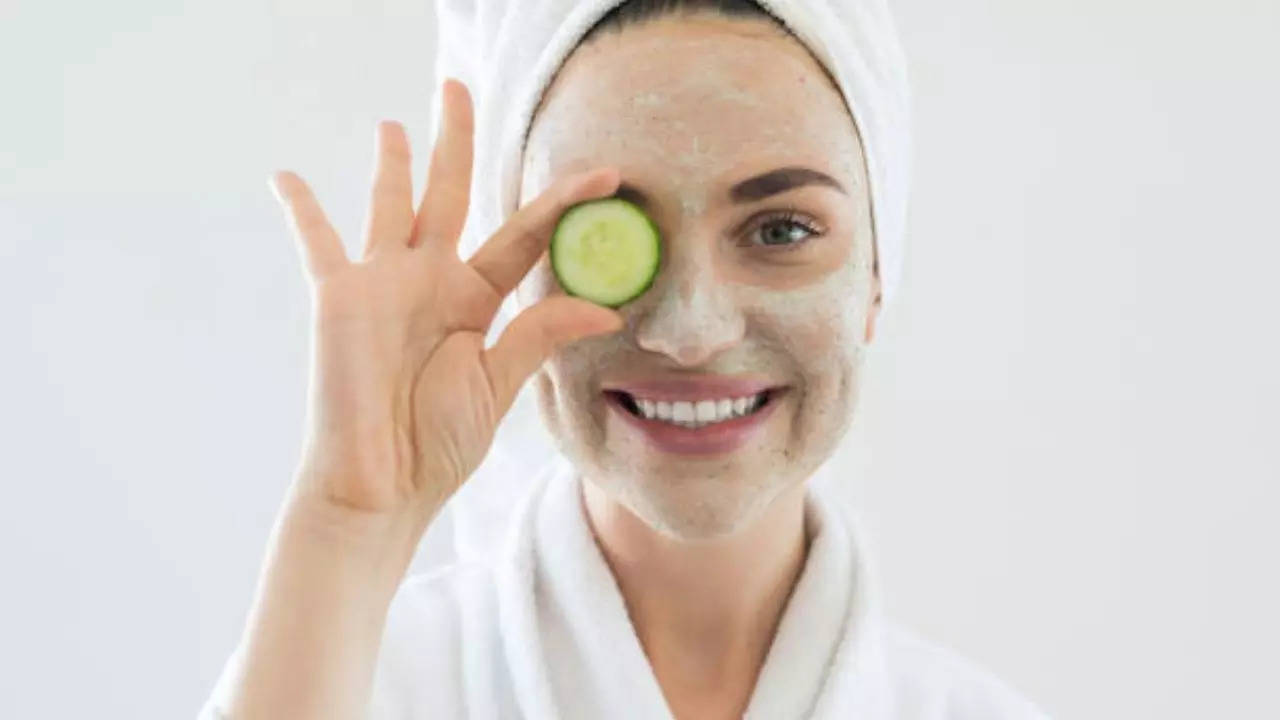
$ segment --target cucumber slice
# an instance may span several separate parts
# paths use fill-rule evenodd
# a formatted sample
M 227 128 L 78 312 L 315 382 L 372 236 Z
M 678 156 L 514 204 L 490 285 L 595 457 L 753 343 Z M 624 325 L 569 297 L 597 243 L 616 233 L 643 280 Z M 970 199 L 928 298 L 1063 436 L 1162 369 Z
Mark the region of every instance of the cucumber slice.
M 567 293 L 608 307 L 617 307 L 641 295 L 654 282 L 660 263 L 660 235 L 656 225 L 638 206 L 621 198 L 600 198 L 574 205 L 563 214 L 554 231 L 550 245 L 550 260 L 557 279 Z

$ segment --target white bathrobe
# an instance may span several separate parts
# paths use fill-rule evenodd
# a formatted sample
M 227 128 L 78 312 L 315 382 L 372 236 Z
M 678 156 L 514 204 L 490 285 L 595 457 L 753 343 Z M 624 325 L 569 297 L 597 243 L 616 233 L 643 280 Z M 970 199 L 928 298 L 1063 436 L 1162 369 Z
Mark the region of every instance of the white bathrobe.
M 673 718 L 628 616 L 620 591 L 593 537 L 581 501 L 581 479 L 566 458 L 559 455 L 530 483 L 496 552 L 485 558 L 475 557 L 405 579 L 391 603 L 376 669 L 369 717 L 375 720 L 466 719 L 593 720 L 669 720 Z M 806 489 L 805 520 L 811 547 L 755 685 L 745 718 L 752 720 L 849 718 L 859 720 L 1045 720 L 1049 717 L 990 671 L 885 619 L 877 606 L 876 582 L 850 517 L 822 483 L 810 482 Z M 224 706 L 233 655 L 200 714 L 200 720 L 217 720 L 215 706 Z
M 627 614 L 621 593 L 592 535 L 581 501 L 581 480 L 568 460 L 560 456 L 530 486 L 518 507 L 500 552 L 488 561 L 473 560 L 412 577 L 402 585 L 390 609 L 374 683 L 372 717 L 382 720 L 421 718 L 487 718 L 663 720 L 673 718 Z M 989 671 L 884 619 L 876 606 L 875 585 L 849 517 L 820 484 L 809 483 L 804 504 L 811 549 L 758 678 L 745 717 L 754 720 L 804 718 L 855 718 L 859 720 L 1042 720 L 1048 716 Z

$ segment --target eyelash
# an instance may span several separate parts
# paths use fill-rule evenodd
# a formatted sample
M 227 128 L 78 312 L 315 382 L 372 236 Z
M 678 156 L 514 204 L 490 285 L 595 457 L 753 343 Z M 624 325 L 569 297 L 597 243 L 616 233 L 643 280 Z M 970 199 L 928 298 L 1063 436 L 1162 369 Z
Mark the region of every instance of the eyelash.
M 748 232 L 748 237 L 754 238 L 757 232 L 766 227 L 776 224 L 790 225 L 794 227 L 800 227 L 809 233 L 811 237 L 783 244 L 771 244 L 760 242 L 748 241 L 749 245 L 768 248 L 770 252 L 784 252 L 805 244 L 815 236 L 821 235 L 822 231 L 811 218 L 800 213 L 797 208 L 787 207 L 782 211 L 769 214 L 752 223 Z

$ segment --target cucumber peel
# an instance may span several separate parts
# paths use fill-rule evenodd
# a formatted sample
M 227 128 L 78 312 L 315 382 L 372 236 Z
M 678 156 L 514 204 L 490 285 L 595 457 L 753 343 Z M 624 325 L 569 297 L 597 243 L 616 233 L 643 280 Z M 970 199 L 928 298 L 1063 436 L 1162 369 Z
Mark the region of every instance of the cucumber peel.
M 661 259 L 660 234 L 656 225 L 641 208 L 622 198 L 610 197 L 591 200 L 572 206 L 561 217 L 553 233 L 550 245 L 551 266 L 559 283 L 566 293 L 609 307 L 617 307 L 643 294 L 653 284 Z

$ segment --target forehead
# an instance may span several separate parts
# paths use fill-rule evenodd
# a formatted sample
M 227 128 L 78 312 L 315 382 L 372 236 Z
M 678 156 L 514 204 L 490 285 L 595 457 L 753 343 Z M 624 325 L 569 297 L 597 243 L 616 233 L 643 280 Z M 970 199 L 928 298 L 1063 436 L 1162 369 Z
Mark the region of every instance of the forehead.
M 601 35 L 580 47 L 566 62 L 545 95 L 531 127 L 525 154 L 526 171 L 545 178 L 605 164 L 616 164 L 630 174 L 667 174 L 654 182 L 688 181 L 702 183 L 735 179 L 764 165 L 806 164 L 823 169 L 851 187 L 859 184 L 861 157 L 856 131 L 840 94 L 804 46 L 766 22 L 701 16 L 665 18 Z

